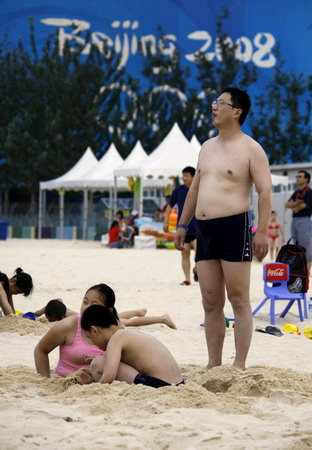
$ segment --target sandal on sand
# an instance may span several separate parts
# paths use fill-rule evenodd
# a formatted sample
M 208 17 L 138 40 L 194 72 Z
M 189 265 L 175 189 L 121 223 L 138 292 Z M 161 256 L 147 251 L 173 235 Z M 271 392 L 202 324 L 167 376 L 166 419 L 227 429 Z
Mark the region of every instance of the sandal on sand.
M 186 280 L 181 283 L 179 284 L 182 285 L 186 285 L 187 286 L 191 284 L 189 281 Z
M 279 328 L 274 326 L 267 326 L 264 328 L 262 328 L 258 326 L 255 329 L 255 331 L 259 332 L 273 335 L 278 336 L 283 336 L 283 334 Z

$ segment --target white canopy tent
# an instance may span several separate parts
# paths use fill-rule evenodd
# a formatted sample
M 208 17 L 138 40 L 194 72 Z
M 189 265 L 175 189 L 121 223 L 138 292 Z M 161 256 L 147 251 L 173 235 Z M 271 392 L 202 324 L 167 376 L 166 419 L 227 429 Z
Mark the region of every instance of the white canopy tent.
M 201 147 L 201 145 L 196 136 L 197 135 L 193 135 L 190 141 L 190 142 L 192 146 L 198 153 L 199 154 Z
M 123 160 L 114 144 L 112 143 L 107 151 L 100 160 L 97 165 L 77 179 L 69 181 L 66 185 L 68 188 L 75 189 L 82 189 L 84 193 L 83 206 L 83 236 L 85 239 L 86 235 L 88 216 L 88 191 L 110 191 L 110 221 L 112 217 L 112 204 L 114 181 L 114 170 L 120 166 L 123 162 Z M 123 189 L 127 189 L 127 180 L 123 179 L 120 188 Z
M 89 146 L 77 163 L 67 172 L 60 177 L 55 179 L 39 183 L 39 203 L 38 226 L 38 238 L 42 238 L 42 227 L 45 210 L 45 190 L 59 190 L 60 223 L 60 237 L 63 238 L 64 220 L 64 199 L 65 189 L 69 190 L 66 184 L 82 176 L 93 168 L 99 163 L 94 154 Z
M 128 156 L 124 161 L 119 168 L 114 171 L 115 179 L 115 192 L 117 192 L 118 185 L 119 181 L 118 180 L 120 176 L 129 177 L 135 177 L 137 174 L 137 168 L 141 166 L 148 156 L 143 147 L 140 141 L 138 141 Z M 163 179 L 155 178 L 145 178 L 144 181 L 144 188 L 162 188 L 172 183 L 172 179 L 162 178 Z M 139 209 L 140 216 L 144 212 L 140 208 L 141 205 L 143 205 L 143 202 L 139 201 L 139 205 L 134 205 L 134 209 Z M 115 209 L 116 207 L 116 197 L 115 199 Z
M 140 193 L 140 202 L 139 211 L 141 215 L 143 211 L 143 187 L 151 183 L 161 182 L 164 185 L 168 184 L 168 178 L 180 176 L 184 167 L 189 166 L 197 167 L 198 153 L 186 138 L 177 124 L 175 124 L 169 133 L 157 148 L 140 164 L 134 165 L 128 170 L 123 170 L 123 175 L 128 176 L 135 176 L 141 178 Z

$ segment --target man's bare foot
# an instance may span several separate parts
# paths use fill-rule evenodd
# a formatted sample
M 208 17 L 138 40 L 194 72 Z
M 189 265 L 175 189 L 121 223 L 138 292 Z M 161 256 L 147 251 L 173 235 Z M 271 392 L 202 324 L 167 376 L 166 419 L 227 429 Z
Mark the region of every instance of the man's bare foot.
M 234 362 L 233 365 L 234 368 L 240 371 L 245 371 L 246 369 L 245 365 L 238 364 Z
M 141 317 L 146 315 L 147 311 L 147 309 L 141 308 L 143 309 L 139 309 L 137 315 L 137 317 Z
M 177 328 L 175 324 L 172 320 L 170 316 L 168 314 L 164 314 L 161 318 L 162 319 L 162 323 L 166 324 L 169 327 L 173 329 L 176 329 Z
M 223 366 L 222 365 L 222 363 L 208 363 L 206 367 L 203 369 L 208 370 L 209 370 L 215 367 Z

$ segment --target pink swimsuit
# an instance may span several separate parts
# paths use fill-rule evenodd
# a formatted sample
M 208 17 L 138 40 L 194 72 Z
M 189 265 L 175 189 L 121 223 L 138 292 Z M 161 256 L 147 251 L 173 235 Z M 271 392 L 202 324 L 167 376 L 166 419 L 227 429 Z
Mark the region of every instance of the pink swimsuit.
M 56 368 L 55 373 L 62 377 L 66 377 L 79 369 L 83 367 L 89 367 L 91 361 L 86 362 L 87 357 L 92 359 L 96 356 L 105 354 L 105 352 L 94 345 L 86 343 L 83 338 L 82 333 L 80 321 L 82 315 L 77 315 L 77 332 L 74 340 L 71 345 L 61 345 L 59 348 L 59 360 Z

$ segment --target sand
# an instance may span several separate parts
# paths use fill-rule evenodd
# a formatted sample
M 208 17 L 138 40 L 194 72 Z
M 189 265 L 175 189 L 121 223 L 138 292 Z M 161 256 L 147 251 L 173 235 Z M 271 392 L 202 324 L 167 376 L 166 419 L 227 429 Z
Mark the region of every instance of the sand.
M 234 328 L 227 329 L 224 350 L 224 365 L 206 372 L 203 368 L 207 363 L 207 353 L 203 328 L 199 324 L 204 320 L 198 283 L 187 286 L 178 285 L 183 279 L 180 263 L 180 253 L 174 250 L 145 250 L 127 249 L 117 250 L 102 248 L 98 242 L 10 239 L 0 242 L 1 270 L 10 276 L 18 265 L 33 276 L 35 289 L 31 297 L 14 296 L 15 307 L 23 312 L 34 311 L 53 298 L 62 297 L 69 308 L 78 311 L 84 293 L 91 285 L 101 282 L 109 284 L 116 292 L 118 312 L 145 306 L 149 315 L 170 314 L 177 326 L 177 331 L 160 324 L 140 328 L 161 340 L 170 350 L 180 365 L 186 381 L 186 386 L 155 389 L 115 382 L 111 385 L 80 385 L 75 375 L 63 379 L 55 375 L 50 379 L 41 378 L 35 371 L 33 355 L 34 347 L 51 325 L 43 319 L 35 322 L 19 317 L 0 317 L 0 414 L 1 420 L 0 449 L 152 449 L 268 449 L 307 449 L 312 447 L 312 342 L 303 335 L 286 334 L 280 337 L 255 332 L 247 362 L 248 368 L 245 372 L 239 372 L 232 367 L 234 355 Z M 262 264 L 253 261 L 252 268 L 251 299 L 253 308 L 262 300 Z M 285 323 L 297 324 L 302 330 L 297 311 L 294 306 L 284 320 L 277 317 L 277 326 L 282 328 Z M 255 317 L 254 324 L 263 327 L 269 324 L 268 306 Z M 58 349 L 50 353 L 50 364 L 53 369 L 58 361 Z M 227 301 L 225 311 L 227 316 L 232 317 L 230 305 Z M 276 311 L 281 311 L 285 303 L 281 302 Z

